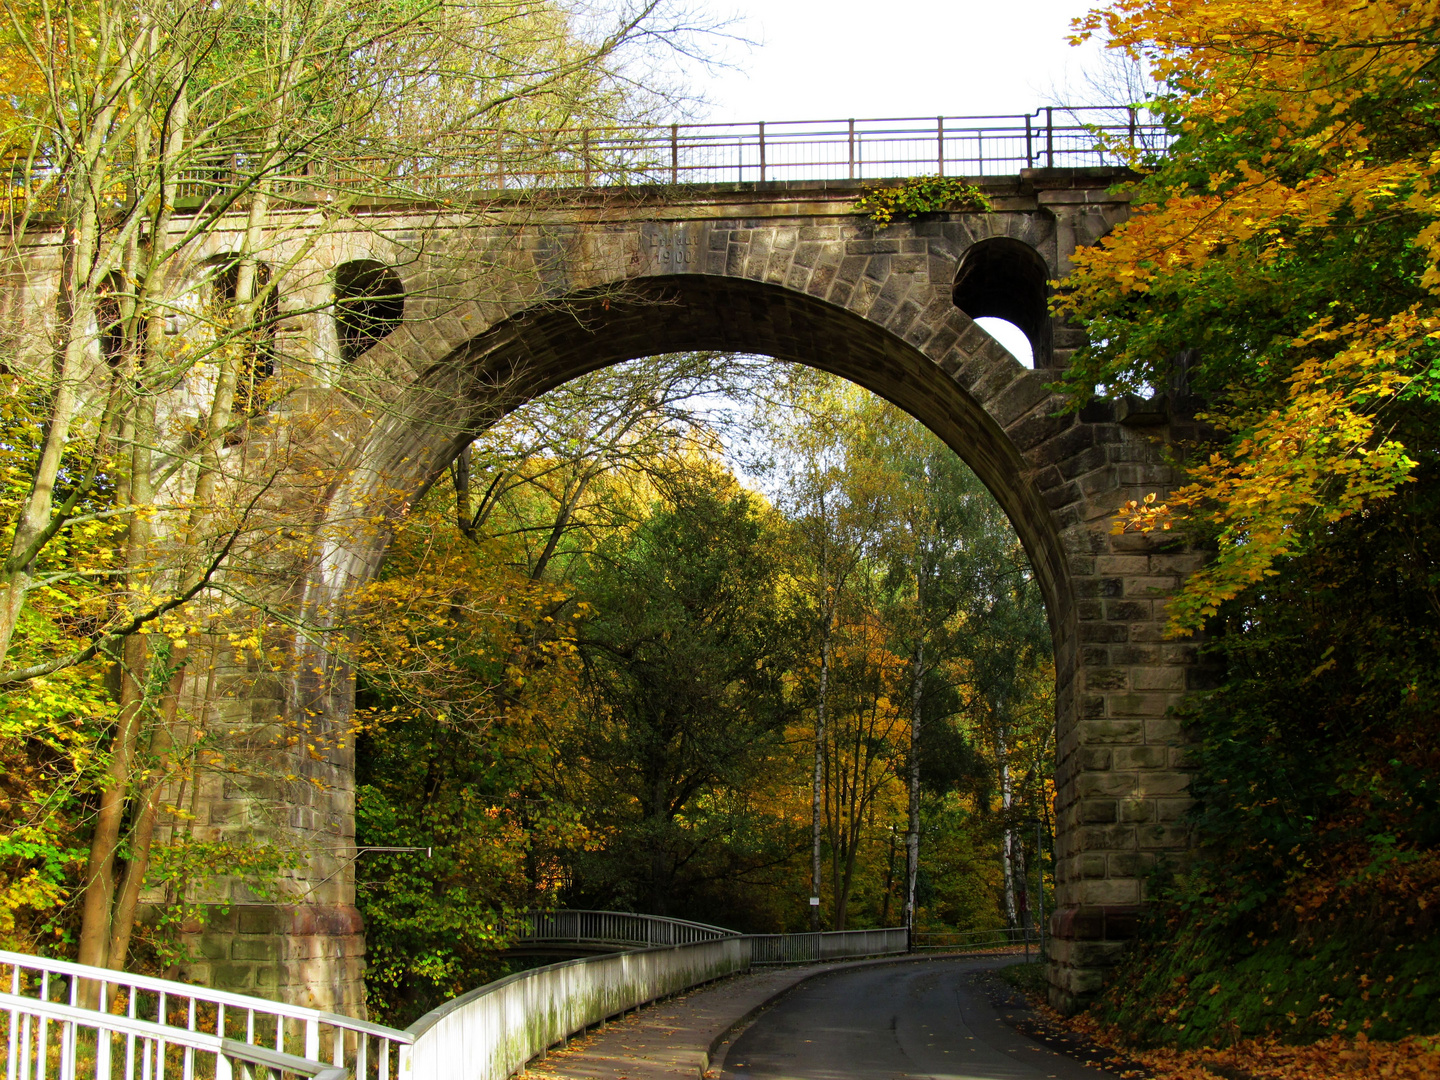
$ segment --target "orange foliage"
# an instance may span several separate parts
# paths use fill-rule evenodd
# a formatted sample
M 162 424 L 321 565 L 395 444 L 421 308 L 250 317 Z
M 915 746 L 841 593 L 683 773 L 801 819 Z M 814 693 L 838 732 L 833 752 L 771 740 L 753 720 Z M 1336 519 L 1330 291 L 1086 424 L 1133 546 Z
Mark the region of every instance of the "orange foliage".
M 1117 1053 L 1117 1061 L 1142 1066 L 1143 1070 L 1120 1066 L 1119 1075 L 1128 1079 L 1147 1075 L 1156 1080 L 1228 1080 L 1242 1076 L 1250 1080 L 1331 1080 L 1342 1077 L 1358 1080 L 1440 1080 L 1440 1038 L 1411 1037 L 1392 1042 L 1373 1041 L 1362 1033 L 1353 1039 L 1337 1036 L 1304 1045 L 1288 1045 L 1274 1038 L 1241 1040 L 1230 1047 L 1182 1050 L 1168 1048 L 1141 1050 L 1127 1045 L 1117 1030 L 1100 1025 L 1084 1013 L 1064 1019 L 1045 1008 L 1051 1020 Z
M 1148 531 L 1188 515 L 1205 521 L 1219 541 L 1218 559 L 1194 579 L 1172 609 L 1172 632 L 1191 633 L 1226 600 L 1271 574 L 1275 560 L 1298 553 L 1305 522 L 1339 520 L 1409 480 L 1417 461 L 1390 418 L 1397 402 L 1434 399 L 1440 371 L 1429 359 L 1440 336 L 1440 151 L 1424 135 L 1440 2 L 1329 0 L 1119 0 L 1082 20 L 1079 37 L 1102 33 L 1114 47 L 1148 58 L 1162 87 L 1162 104 L 1182 136 L 1169 161 L 1143 185 L 1133 216 L 1095 248 L 1078 253 L 1065 306 L 1103 335 L 1106 316 L 1142 322 L 1134 310 L 1189 304 L 1203 287 L 1211 299 L 1232 279 L 1238 292 L 1258 281 L 1273 293 L 1312 271 L 1302 261 L 1328 239 L 1404 223 L 1394 259 L 1423 257 L 1398 306 L 1373 312 L 1342 306 L 1297 316 L 1304 326 L 1261 348 L 1242 349 L 1229 381 L 1208 417 L 1223 438 L 1160 510 L 1126 507 L 1116 529 Z M 1103 361 L 1085 373 L 1100 382 L 1157 370 L 1163 358 L 1142 354 L 1156 339 L 1141 333 L 1135 342 L 1097 346 Z M 1236 317 L 1221 305 L 1214 319 Z

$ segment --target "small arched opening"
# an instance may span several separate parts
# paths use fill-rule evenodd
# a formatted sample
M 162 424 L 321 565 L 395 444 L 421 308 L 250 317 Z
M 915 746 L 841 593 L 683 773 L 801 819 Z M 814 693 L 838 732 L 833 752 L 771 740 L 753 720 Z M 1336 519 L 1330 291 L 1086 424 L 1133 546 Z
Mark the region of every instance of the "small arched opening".
M 112 369 L 119 367 L 124 357 L 126 347 L 124 317 L 124 304 L 126 289 L 123 275 L 117 270 L 109 273 L 101 283 L 96 308 L 96 318 L 101 356 Z
M 953 297 L 954 305 L 993 335 L 1024 363 L 1026 358 L 1015 350 L 1022 347 L 1014 339 L 1006 340 L 1006 323 L 1019 330 L 1028 342 L 1032 360 L 1027 366 L 1038 368 L 1049 366 L 1051 351 L 1051 333 L 1048 309 L 1049 270 L 1040 254 L 1027 243 L 1007 237 L 994 237 L 974 244 L 961 259 L 956 273 Z
M 278 290 L 272 286 L 272 270 L 266 262 L 256 261 L 249 263 L 252 274 L 242 300 L 242 271 L 246 269 L 244 256 L 228 253 L 211 260 L 209 303 L 217 348 L 235 348 L 239 359 L 236 374 L 234 405 L 237 414 L 252 415 L 264 409 L 262 385 L 274 375 L 276 367 L 275 337 L 279 314 Z M 240 310 L 246 306 L 250 308 L 248 315 Z
M 359 259 L 340 264 L 335 271 L 334 293 L 336 326 L 342 361 L 351 362 L 393 331 L 403 320 L 405 299 L 403 285 L 394 269 L 375 260 Z

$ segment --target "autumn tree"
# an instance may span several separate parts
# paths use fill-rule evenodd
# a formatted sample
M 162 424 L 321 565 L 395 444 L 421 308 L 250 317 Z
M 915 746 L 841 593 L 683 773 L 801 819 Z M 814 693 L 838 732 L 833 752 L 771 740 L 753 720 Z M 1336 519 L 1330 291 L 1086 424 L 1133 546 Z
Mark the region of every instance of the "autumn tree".
M 588 782 L 586 789 L 607 800 L 606 820 L 613 834 L 606 862 L 592 868 L 589 889 L 635 889 L 627 899 L 659 915 L 671 911 L 677 889 L 709 848 L 724 841 L 735 817 L 725 811 L 725 796 L 743 799 L 756 770 L 777 747 L 793 708 L 786 686 L 794 649 L 794 616 L 784 596 L 777 522 L 764 504 L 717 467 L 699 460 L 638 529 L 599 548 L 584 585 L 595 611 L 579 631 L 577 645 L 585 665 L 582 721 L 566 751 Z
M 885 769 L 894 768 L 895 709 L 904 718 L 905 862 L 899 907 L 908 925 L 921 901 L 922 838 L 930 800 L 943 801 L 960 786 L 967 786 L 976 827 L 990 816 L 989 791 L 999 792 L 1006 905 L 1015 926 L 1022 920 L 1021 803 L 1010 774 L 1021 741 L 1030 779 L 1040 780 L 1052 761 L 1053 741 L 1015 740 L 1012 730 L 1021 716 L 1028 731 L 1053 732 L 1053 704 L 1044 608 L 1018 540 L 1000 508 L 959 457 L 911 417 L 851 385 L 817 372 L 791 372 L 764 427 L 776 447 L 768 483 L 795 524 L 800 583 L 814 623 L 816 791 L 831 852 L 834 926 L 844 925 L 851 867 L 860 839 L 860 808 L 873 812 Z M 978 743 L 994 771 L 994 783 L 977 790 Z M 990 702 L 986 723 L 974 723 L 981 700 Z M 903 658 L 903 688 L 895 682 L 896 657 Z M 872 637 L 876 626 L 883 627 L 883 644 Z M 839 668 L 829 654 L 847 658 Z
M 1219 676 L 1187 702 L 1196 856 L 1186 868 L 1160 868 L 1154 934 L 1114 984 L 1106 1011 L 1144 1038 L 1198 1044 L 1277 1032 L 1288 1041 L 1362 1030 L 1385 1038 L 1434 1029 L 1433 1001 L 1416 991 L 1436 965 L 1434 759 L 1436 605 L 1434 528 L 1437 485 L 1436 343 L 1440 322 L 1435 173 L 1435 4 L 1123 1 L 1089 15 L 1084 27 L 1153 65 L 1155 107 L 1168 118 L 1175 140 L 1164 156 L 1142 162 L 1130 220 L 1079 259 L 1064 305 L 1086 325 L 1092 342 L 1066 377 L 1076 399 L 1152 389 L 1168 396 L 1173 414 L 1198 410 L 1200 433 L 1175 455 L 1186 480 L 1178 491 L 1135 501 L 1117 526 L 1214 545 L 1214 561 L 1190 579 L 1170 608 L 1172 633 L 1206 632 Z
M 1161 392 L 1198 399 L 1217 439 L 1194 456 L 1187 484 L 1167 500 L 1136 506 L 1126 525 L 1138 529 L 1168 528 L 1182 520 L 1216 541 L 1216 559 L 1191 579 L 1171 609 L 1173 629 L 1191 633 L 1224 601 L 1271 575 L 1277 561 L 1304 552 L 1311 536 L 1393 494 L 1425 468 L 1434 421 L 1440 207 L 1434 187 L 1433 9 L 1390 1 L 1354 7 L 1325 2 L 1274 5 L 1253 0 L 1167 4 L 1126 0 L 1087 17 L 1086 33 L 1103 32 L 1111 46 L 1145 58 L 1158 80 L 1155 104 L 1177 137 L 1135 190 L 1133 215 L 1094 248 L 1079 254 L 1062 303 L 1091 334 L 1065 379 L 1079 402 L 1096 393 Z
M 767 449 L 761 472 L 771 477 L 777 503 L 792 523 L 792 533 L 799 545 L 794 571 L 812 620 L 815 673 L 811 801 L 811 930 L 820 930 L 824 839 L 829 839 L 832 856 L 833 924 L 843 929 L 848 888 L 839 889 L 836 873 L 850 851 L 846 881 L 853 872 L 854 841 L 838 842 L 842 807 L 850 806 L 847 837 L 861 826 L 855 800 L 844 800 L 830 781 L 835 748 L 852 742 L 832 729 L 832 673 L 837 645 L 845 619 L 865 619 L 867 559 L 884 524 L 886 472 L 846 452 L 857 427 L 853 396 L 846 394 L 841 381 L 809 368 L 784 368 L 780 392 L 765 399 L 756 413 Z M 866 810 L 880 785 L 872 780 L 872 766 L 887 768 L 891 759 L 856 734 L 866 751 L 846 768 L 855 791 L 866 790 L 858 809 Z M 871 723 L 879 723 L 877 702 L 871 700 Z M 860 656 L 870 656 L 862 645 Z
M 93 684 L 108 661 L 118 673 L 119 709 L 98 727 L 85 781 L 98 803 L 82 881 L 79 958 L 90 963 L 124 965 L 164 788 L 182 782 L 178 762 L 208 759 L 193 743 L 194 683 L 200 634 L 264 657 L 273 564 L 304 553 L 286 549 L 285 508 L 313 504 L 328 481 L 292 468 L 281 439 L 262 446 L 247 435 L 257 418 L 314 375 L 304 358 L 277 356 L 278 296 L 290 272 L 365 192 L 434 198 L 442 187 L 415 188 L 419 158 L 448 176 L 504 173 L 506 147 L 532 169 L 566 151 L 564 138 L 505 142 L 507 129 L 565 131 L 576 122 L 626 122 L 667 99 L 660 77 L 639 85 L 635 77 L 666 40 L 685 48 L 696 25 L 655 2 L 617 11 L 613 24 L 586 23 L 551 5 L 422 5 L 400 9 L 372 3 L 170 6 L 97 1 L 57 11 L 42 4 L 8 3 L 0 33 L 7 93 L 3 137 L 11 169 L 4 268 L 18 300 L 6 314 L 6 559 L 0 566 L 0 686 L 17 687 L 79 667 Z M 53 281 L 33 279 L 26 246 L 40 229 L 62 232 Z M 301 203 L 315 210 L 303 238 L 278 239 L 275 212 Z M 285 432 L 295 446 L 326 419 L 288 402 Z M 216 259 L 204 255 L 223 232 L 231 249 Z

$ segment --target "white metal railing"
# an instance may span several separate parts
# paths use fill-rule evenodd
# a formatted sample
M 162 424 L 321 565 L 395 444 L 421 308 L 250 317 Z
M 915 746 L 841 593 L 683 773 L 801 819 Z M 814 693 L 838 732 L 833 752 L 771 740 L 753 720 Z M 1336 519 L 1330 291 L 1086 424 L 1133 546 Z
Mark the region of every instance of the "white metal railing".
M 868 956 L 902 954 L 909 951 L 909 937 L 905 927 L 882 929 L 765 935 L 752 935 L 752 962 L 756 964 L 778 964 L 801 963 Z
M 632 913 L 583 910 L 558 910 L 554 911 L 527 911 L 506 917 L 501 924 L 502 931 L 516 943 L 576 942 L 643 947 L 686 944 L 739 935 L 736 931 L 700 923 L 664 917 Z
M 8 1014 L 7 1080 L 48 1080 L 51 1057 L 62 1062 L 68 1052 L 71 1072 L 58 1074 L 62 1080 L 75 1076 L 77 1046 L 88 1046 L 96 1080 L 109 1080 L 114 1069 L 127 1080 L 164 1080 L 172 1059 L 178 1060 L 178 1077 L 213 1076 L 221 1080 L 229 1075 L 224 1058 L 259 1065 L 278 1075 L 323 1076 L 330 1080 L 352 1075 L 358 1080 L 405 1080 L 411 1036 L 395 1029 L 323 1011 L 178 982 L 0 950 L 0 1005 Z M 58 1042 L 49 1041 L 53 1022 L 69 1033 Z M 125 1038 L 125 1053 L 116 1058 L 113 1043 Z M 197 1074 L 194 1065 L 197 1052 L 208 1065 Z M 91 1033 L 78 1044 L 75 1033 L 82 1028 Z M 78 1022 L 67 1010 L 77 1010 L 87 1020 Z M 152 1063 L 136 1074 L 134 1064 Z M 86 1000 L 99 1008 L 85 1008 Z
M 233 1080 L 237 1072 L 245 1080 L 261 1077 L 304 1077 L 316 1080 L 347 1080 L 353 1074 L 346 1068 L 199 1031 L 177 1029 L 172 1026 L 0 992 L 0 1005 L 10 1014 L 6 1050 L 7 1080 L 74 1080 L 78 1078 L 163 1080 L 167 1073 L 188 1080 L 198 1077 Z
M 916 951 L 945 951 L 962 952 L 1033 944 L 1043 946 L 1043 934 L 1035 928 L 1002 929 L 978 931 L 918 931 L 912 935 L 912 948 Z
M 290 1076 L 328 1080 L 439 1080 L 462 1076 L 476 1080 L 503 1080 L 545 1049 L 587 1027 L 650 1002 L 759 964 L 808 962 L 907 952 L 904 928 L 779 935 L 747 935 L 704 924 L 633 913 L 558 911 L 525 913 L 511 918 L 521 940 L 593 942 L 631 946 L 616 954 L 548 965 L 488 984 L 441 1006 L 405 1031 L 308 1008 L 119 971 L 0 951 L 0 1009 L 9 1015 L 5 1035 L 6 1080 L 209 1080 L 281 1080 Z
M 644 914 L 578 910 L 526 911 L 506 918 L 501 925 L 515 945 L 572 943 L 582 945 L 649 947 L 680 944 L 740 936 L 737 931 L 700 923 Z M 811 962 L 850 957 L 905 953 L 909 947 L 909 936 L 904 928 L 877 929 L 745 936 L 753 943 L 752 961 L 758 964 Z

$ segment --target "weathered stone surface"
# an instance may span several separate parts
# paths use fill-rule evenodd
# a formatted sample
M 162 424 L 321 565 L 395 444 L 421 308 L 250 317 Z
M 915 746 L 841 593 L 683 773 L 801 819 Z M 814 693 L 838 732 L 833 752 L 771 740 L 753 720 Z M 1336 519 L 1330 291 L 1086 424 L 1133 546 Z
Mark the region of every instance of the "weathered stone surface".
M 1153 854 L 1185 847 L 1183 733 L 1169 712 L 1184 688 L 1209 685 L 1193 649 L 1164 639 L 1164 597 L 1204 556 L 1148 537 L 1110 534 L 1113 509 L 1153 490 L 1164 500 L 1173 477 L 1160 452 L 1166 429 L 1120 426 L 1106 402 L 1066 415 L 1045 386 L 1054 372 L 1026 371 L 954 305 L 955 271 L 968 250 L 992 236 L 1029 243 L 1053 279 L 1065 275 L 1075 247 L 1094 241 L 1126 214 L 1125 200 L 1109 193 L 1117 175 L 1081 169 L 986 182 L 1002 210 L 992 214 L 952 214 L 881 228 L 853 214 L 857 184 L 728 185 L 702 189 L 577 193 L 530 205 L 520 199 L 443 211 L 376 205 L 353 228 L 337 227 L 308 249 L 309 210 L 280 216 L 268 243 L 301 352 L 285 353 L 309 381 L 300 395 L 352 401 L 353 425 L 330 432 L 331 452 L 354 469 L 317 512 L 320 557 L 296 573 L 306 605 L 319 612 L 371 578 L 384 556 L 387 534 L 376 513 L 399 513 L 495 415 L 586 371 L 642 355 L 701 348 L 762 353 L 823 368 L 861 384 L 914 414 L 964 457 L 1009 515 L 1034 565 L 1052 626 L 1057 678 L 1057 894 L 1051 974 L 1054 1001 L 1065 1008 L 1094 990 L 1133 927 L 1143 874 Z M 195 936 L 201 947 L 190 977 L 343 1012 L 362 1012 L 363 929 L 354 906 L 353 749 L 333 748 L 318 762 L 297 754 L 271 773 L 299 778 L 282 784 L 259 769 L 254 783 L 203 777 L 194 795 L 196 836 L 277 835 L 306 857 L 289 882 L 295 903 L 281 906 L 219 883 L 207 899 L 232 905 Z M 321 723 L 339 731 L 353 704 L 352 674 L 319 650 L 293 681 L 247 673 L 210 717 L 234 726 Z M 357 257 L 392 262 L 407 291 L 403 325 L 349 365 L 339 364 L 329 303 L 336 265 Z M 1050 326 L 1054 365 L 1081 341 L 1073 328 Z M 53 284 L 26 283 L 37 296 Z M 349 523 L 365 507 L 364 527 Z

